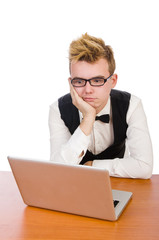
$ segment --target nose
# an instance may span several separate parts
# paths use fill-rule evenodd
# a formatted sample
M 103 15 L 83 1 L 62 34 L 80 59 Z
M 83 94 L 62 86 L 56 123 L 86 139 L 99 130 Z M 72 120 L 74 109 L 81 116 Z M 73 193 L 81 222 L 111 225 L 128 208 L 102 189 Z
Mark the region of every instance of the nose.
M 93 92 L 93 88 L 90 84 L 89 82 L 86 82 L 85 88 L 85 92 L 88 93 L 89 93 Z

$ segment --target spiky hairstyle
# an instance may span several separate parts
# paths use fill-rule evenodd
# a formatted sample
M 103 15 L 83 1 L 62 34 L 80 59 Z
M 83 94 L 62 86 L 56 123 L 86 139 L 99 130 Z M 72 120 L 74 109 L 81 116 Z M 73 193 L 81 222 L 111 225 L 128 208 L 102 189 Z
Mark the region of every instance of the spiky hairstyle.
M 101 38 L 97 38 L 89 35 L 86 33 L 76 40 L 72 41 L 69 48 L 69 63 L 71 66 L 71 62 L 84 61 L 91 63 L 93 63 L 97 61 L 102 58 L 106 59 L 108 63 L 109 69 L 110 74 L 113 74 L 116 66 L 113 52 L 112 48 L 108 45 L 105 45 L 105 43 Z

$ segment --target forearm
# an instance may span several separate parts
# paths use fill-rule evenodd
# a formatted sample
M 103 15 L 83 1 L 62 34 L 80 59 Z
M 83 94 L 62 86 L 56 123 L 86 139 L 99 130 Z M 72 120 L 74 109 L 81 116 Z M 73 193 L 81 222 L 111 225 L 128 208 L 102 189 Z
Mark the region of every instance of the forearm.
M 116 177 L 133 178 L 138 178 L 147 179 L 151 177 L 152 173 L 153 164 L 152 163 L 152 158 L 151 156 L 151 161 L 148 163 L 144 161 L 132 158 L 133 157 L 126 157 L 128 158 L 118 159 L 118 158 L 111 160 L 95 160 L 93 161 L 93 165 L 94 167 L 105 168 L 109 171 L 110 176 Z
M 148 132 L 144 131 L 142 137 L 139 133 L 139 130 L 136 130 L 137 131 L 134 137 L 129 137 L 131 138 L 127 140 L 126 145 L 126 151 L 124 157 L 120 159 L 121 158 L 117 158 L 110 160 L 97 160 L 93 161 L 93 166 L 102 168 L 106 168 L 109 172 L 110 175 L 115 177 L 136 178 L 140 178 L 147 179 L 151 177 L 153 168 L 153 154 L 151 141 Z M 135 133 L 135 128 L 134 130 L 133 128 L 133 133 Z
M 88 131 L 85 135 L 83 128 L 81 130 L 81 126 L 87 129 L 88 125 L 91 125 L 90 121 L 87 122 L 87 118 L 84 118 L 81 122 L 81 124 L 75 131 L 72 136 L 71 134 L 61 118 L 61 117 L 58 106 L 58 102 L 56 102 L 50 106 L 49 118 L 50 140 L 50 160 L 56 162 L 74 164 L 79 164 L 81 161 L 87 150 L 90 140 L 90 136 Z
M 90 135 L 92 130 L 95 119 L 95 117 L 89 116 L 91 117 L 87 116 L 89 117 L 84 117 L 81 123 L 80 124 L 80 128 L 82 131 L 86 136 Z
M 77 128 L 73 135 L 65 135 L 65 140 L 64 138 L 61 142 L 61 138 L 58 138 L 58 136 L 54 135 L 53 136 L 50 140 L 51 148 L 51 153 L 50 160 L 56 162 L 72 164 L 78 164 L 81 162 L 82 158 L 86 152 L 87 150 L 90 139 L 90 136 L 86 136 L 80 129 L 81 128 Z

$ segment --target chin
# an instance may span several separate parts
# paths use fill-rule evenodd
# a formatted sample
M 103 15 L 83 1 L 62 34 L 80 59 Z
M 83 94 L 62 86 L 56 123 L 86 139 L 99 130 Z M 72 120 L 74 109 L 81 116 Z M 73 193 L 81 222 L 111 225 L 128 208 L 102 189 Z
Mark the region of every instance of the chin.
M 87 102 L 89 105 L 96 109 L 99 107 L 93 102 Z

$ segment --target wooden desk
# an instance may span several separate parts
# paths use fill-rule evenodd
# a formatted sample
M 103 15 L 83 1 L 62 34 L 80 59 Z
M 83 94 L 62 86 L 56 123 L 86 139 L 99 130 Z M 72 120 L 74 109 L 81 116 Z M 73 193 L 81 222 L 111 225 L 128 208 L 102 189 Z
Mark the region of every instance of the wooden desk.
M 62 239 L 74 240 L 79 239 L 92 240 L 96 239 L 100 240 L 104 239 L 129 240 L 133 239 L 138 240 L 155 240 L 159 239 L 159 175 L 155 175 L 149 180 L 123 179 L 111 178 L 112 188 L 122 190 L 132 191 L 134 196 L 117 222 L 112 222 L 95 219 L 57 212 L 41 209 L 26 206 L 23 202 L 20 195 L 12 174 L 11 172 L 0 172 L 0 240 L 15 240 L 30 239 L 28 240 L 39 239 L 44 240 L 57 239 L 64 240 Z

